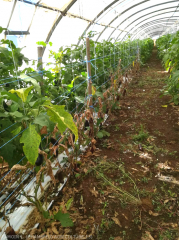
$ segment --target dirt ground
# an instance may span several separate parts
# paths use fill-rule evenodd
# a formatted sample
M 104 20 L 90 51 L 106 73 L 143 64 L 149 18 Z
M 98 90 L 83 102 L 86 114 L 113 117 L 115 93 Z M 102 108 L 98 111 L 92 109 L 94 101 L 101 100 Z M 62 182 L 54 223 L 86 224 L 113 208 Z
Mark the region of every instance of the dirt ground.
M 119 104 L 119 109 L 116 109 L 106 122 L 104 129 L 111 135 L 102 139 L 97 139 L 97 150 L 92 156 L 87 152 L 83 159 L 78 173 L 70 177 L 65 187 L 53 206 L 52 212 L 62 206 L 66 209 L 74 223 L 74 226 L 70 228 L 62 228 L 58 222 L 44 227 L 49 234 L 56 234 L 72 236 L 77 236 L 73 239 L 116 240 L 174 240 L 179 239 L 179 230 L 178 223 L 179 209 L 178 205 L 179 181 L 179 154 L 178 150 L 179 138 L 179 107 L 170 102 L 171 98 L 168 96 L 162 96 L 168 73 L 165 72 L 158 58 L 156 49 L 155 48 L 149 62 L 141 68 L 141 71 L 137 78 L 132 81 L 128 87 L 126 96 L 121 98 Z M 42 233 L 39 228 L 39 233 Z

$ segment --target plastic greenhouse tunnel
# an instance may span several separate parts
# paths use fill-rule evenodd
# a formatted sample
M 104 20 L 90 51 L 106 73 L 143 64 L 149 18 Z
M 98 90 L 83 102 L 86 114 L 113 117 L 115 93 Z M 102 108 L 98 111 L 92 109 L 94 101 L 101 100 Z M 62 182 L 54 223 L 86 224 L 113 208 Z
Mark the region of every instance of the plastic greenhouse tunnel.
M 179 214 L 178 200 L 179 190 L 179 60 L 179 0 L 89 0 L 0 0 L 0 170 L 0 240 L 19 239 L 42 239 L 138 240 L 179 240 L 178 218 Z

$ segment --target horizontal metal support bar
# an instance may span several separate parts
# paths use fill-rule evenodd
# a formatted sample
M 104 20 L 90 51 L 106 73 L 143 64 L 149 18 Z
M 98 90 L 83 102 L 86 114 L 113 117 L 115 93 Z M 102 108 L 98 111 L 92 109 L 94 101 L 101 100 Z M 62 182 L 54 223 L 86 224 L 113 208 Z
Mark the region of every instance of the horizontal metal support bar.
M 5 30 L 5 35 L 28 35 L 31 33 L 27 31 L 11 31 L 7 30 L 6 32 Z
M 57 12 L 61 13 L 64 16 L 72 17 L 73 18 L 77 18 L 85 21 L 89 23 L 99 25 L 105 27 L 107 27 L 117 30 L 124 32 L 126 32 L 128 31 L 122 30 L 113 26 L 100 23 L 94 21 L 78 15 L 76 14 L 75 14 L 68 12 L 65 13 L 61 10 L 57 8 L 54 8 L 40 4 L 34 3 L 29 1 L 23 0 L 17 0 L 24 3 L 33 5 L 37 7 L 43 8 Z
M 43 8 L 49 10 L 57 12 L 60 12 L 63 16 L 63 11 L 61 11 L 61 10 L 57 8 L 53 8 L 49 6 L 47 6 L 37 3 L 32 2 L 25 0 L 17 0 L 20 2 L 28 4 L 33 5 L 37 7 Z

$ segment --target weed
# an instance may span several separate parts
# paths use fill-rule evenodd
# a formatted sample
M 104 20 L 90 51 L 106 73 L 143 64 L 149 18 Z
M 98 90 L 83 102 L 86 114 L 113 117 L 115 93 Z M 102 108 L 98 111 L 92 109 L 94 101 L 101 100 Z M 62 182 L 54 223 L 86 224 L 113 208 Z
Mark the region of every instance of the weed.
M 106 207 L 108 206 L 108 202 L 105 201 L 104 204 L 102 211 L 103 216 L 104 216 Z
M 140 180 L 144 183 L 148 183 L 148 178 L 144 177 Z
M 138 134 L 133 136 L 132 139 L 135 141 L 142 141 L 146 140 L 149 136 L 148 132 L 144 131 L 143 125 L 141 123 L 141 129 L 140 129 Z
M 159 239 L 160 240 L 172 240 L 176 239 L 176 232 L 171 230 L 168 230 L 164 231 L 164 232 L 160 234 Z
M 110 237 L 109 240 L 114 240 L 115 238 L 114 237 Z
M 118 125 L 115 125 L 115 131 L 119 131 L 120 129 Z

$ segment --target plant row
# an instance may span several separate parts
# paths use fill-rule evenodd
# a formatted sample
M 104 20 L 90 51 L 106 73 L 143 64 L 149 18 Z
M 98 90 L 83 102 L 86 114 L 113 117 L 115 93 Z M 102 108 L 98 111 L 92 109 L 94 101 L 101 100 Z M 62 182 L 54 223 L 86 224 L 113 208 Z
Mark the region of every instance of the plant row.
M 34 166 L 39 156 L 39 148 L 46 151 L 50 155 L 49 144 L 49 137 L 58 140 L 66 129 L 70 129 L 73 134 L 73 139 L 75 142 L 78 138 L 77 124 L 74 115 L 77 112 L 83 113 L 89 97 L 87 89 L 88 83 L 86 68 L 86 44 L 84 38 L 80 46 L 73 45 L 65 48 L 61 47 L 58 52 L 49 51 L 49 61 L 41 71 L 34 70 L 40 65 L 35 61 L 29 60 L 21 53 L 22 49 L 16 47 L 12 41 L 8 40 L 1 40 L 0 43 L 0 154 L 2 161 L 8 162 L 10 167 L 19 162 L 24 165 L 28 161 Z M 98 97 L 104 98 L 103 94 L 111 85 L 111 77 L 115 73 L 119 63 L 119 59 L 121 59 L 120 66 L 121 76 L 133 64 L 136 58 L 138 50 L 140 50 L 140 59 L 143 64 L 150 55 L 153 41 L 149 39 L 142 41 L 137 40 L 132 42 L 128 41 L 121 43 L 117 42 L 113 43 L 105 41 L 101 43 L 95 42 L 91 39 L 90 42 L 90 49 L 92 73 L 93 95 L 93 102 L 97 101 Z M 38 45 L 47 46 L 45 42 L 38 42 Z M 94 105 L 95 111 L 98 113 L 99 107 Z M 103 113 L 106 113 L 106 106 L 104 106 Z M 84 125 L 87 118 L 83 118 Z M 51 139 L 52 145 L 56 143 Z M 0 28 L 0 32 L 6 29 Z M 62 143 L 65 144 L 65 138 Z M 53 44 L 49 43 L 50 47 Z M 26 62 L 26 67 L 23 66 Z
M 168 34 L 163 36 L 158 39 L 157 39 L 156 43 L 157 45 L 159 58 L 161 59 L 165 68 L 170 74 L 170 76 L 168 80 L 167 79 L 167 84 L 165 93 L 166 95 L 168 94 L 172 96 L 172 100 L 177 106 L 179 103 L 179 80 L 178 82 L 179 76 L 179 50 L 178 52 L 179 46 L 179 31 L 177 32 L 172 34 Z

